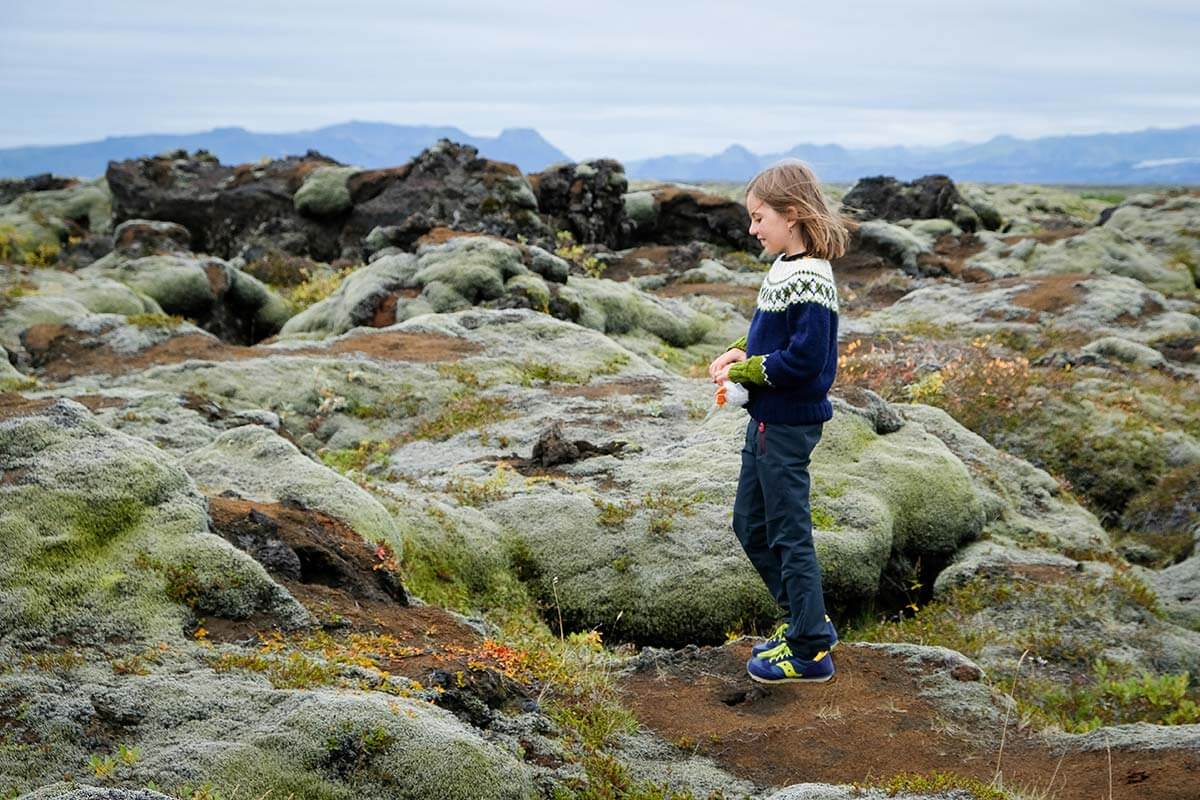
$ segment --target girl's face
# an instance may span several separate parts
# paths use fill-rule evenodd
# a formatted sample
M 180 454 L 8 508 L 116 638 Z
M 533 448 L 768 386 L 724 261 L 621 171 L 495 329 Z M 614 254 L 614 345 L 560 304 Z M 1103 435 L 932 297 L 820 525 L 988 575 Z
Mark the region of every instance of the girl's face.
M 796 234 L 795 227 L 796 223 L 789 220 L 750 191 L 746 199 L 746 205 L 751 219 L 750 234 L 756 236 L 768 253 L 789 253 L 800 248 L 799 238 Z

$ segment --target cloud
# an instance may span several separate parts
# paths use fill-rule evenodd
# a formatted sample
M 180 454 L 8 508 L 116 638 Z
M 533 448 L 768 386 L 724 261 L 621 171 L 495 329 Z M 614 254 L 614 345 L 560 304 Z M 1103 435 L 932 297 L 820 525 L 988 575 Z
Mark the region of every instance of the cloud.
M 1193 58 L 1200 8 L 1185 2 L 1114 3 L 1101 7 L 1078 2 L 870 1 L 838 6 L 779 2 L 606 3 L 360 2 L 118 2 L 99 4 L 61 0 L 17 0 L 6 20 L 5 47 L 0 56 L 0 146 L 77 141 L 112 134 L 197 130 L 236 124 L 256 130 L 296 130 L 356 118 L 411 124 L 451 124 L 480 135 L 515 126 L 535 127 L 574 157 L 603 154 L 628 158 L 687 149 L 711 152 L 738 141 L 757 150 L 784 149 L 802 141 L 834 141 L 845 144 L 927 144 L 1007 133 L 1024 136 L 1179 125 L 1200 121 L 1200 60 Z

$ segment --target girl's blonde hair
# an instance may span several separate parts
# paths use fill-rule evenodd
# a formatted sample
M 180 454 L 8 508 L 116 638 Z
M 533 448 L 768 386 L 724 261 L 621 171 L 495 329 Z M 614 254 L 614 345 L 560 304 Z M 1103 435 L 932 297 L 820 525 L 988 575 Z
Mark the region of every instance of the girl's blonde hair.
M 844 255 L 849 242 L 851 222 L 832 211 L 811 168 L 799 159 L 785 159 L 758 173 L 746 186 L 746 195 L 751 193 L 785 217 L 790 206 L 796 210 L 798 221 L 798 229 L 806 254 L 814 258 L 833 259 Z

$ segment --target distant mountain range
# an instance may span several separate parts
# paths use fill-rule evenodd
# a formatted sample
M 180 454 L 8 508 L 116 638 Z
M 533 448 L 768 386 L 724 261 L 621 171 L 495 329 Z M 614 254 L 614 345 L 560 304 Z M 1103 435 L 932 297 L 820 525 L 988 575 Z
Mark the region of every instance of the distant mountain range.
M 629 177 L 692 181 L 709 180 L 747 180 L 759 170 L 784 157 L 796 157 L 807 161 L 825 182 L 851 182 L 868 175 L 889 175 L 906 180 L 933 173 L 948 174 L 952 179 L 991 182 L 1127 184 L 1200 184 L 1200 125 L 1174 129 L 1148 129 L 1140 132 L 1061 136 L 1024 140 L 1001 135 L 983 143 L 957 143 L 936 147 L 890 147 L 849 149 L 836 145 L 801 144 L 785 152 L 758 155 L 736 144 L 715 155 L 669 155 L 625 163 Z
M 255 133 L 239 127 L 223 127 L 204 132 L 184 134 L 156 134 L 110 137 L 100 141 L 58 146 L 35 146 L 0 149 L 0 177 L 23 177 L 48 172 L 64 176 L 93 177 L 105 174 L 108 161 L 149 156 L 181 148 L 190 151 L 206 149 L 223 163 L 234 164 L 306 153 L 310 148 L 341 162 L 369 168 L 397 166 L 404 163 L 441 138 L 475 146 L 487 158 L 517 164 L 524 172 L 540 171 L 552 163 L 572 160 L 530 128 L 509 128 L 494 137 L 471 136 L 457 127 L 415 126 L 353 121 L 313 130 L 290 133 Z
M 991 182 L 1120 184 L 1200 184 L 1200 125 L 1171 129 L 1151 128 L 1140 132 L 1048 137 L 1024 140 L 1002 135 L 983 143 L 957 143 L 934 147 L 886 147 L 851 149 L 832 144 L 800 144 L 782 153 L 756 154 L 736 144 L 715 155 L 680 154 L 624 162 L 628 177 L 688 181 L 720 180 L 743 181 L 783 157 L 797 157 L 809 162 L 824 181 L 851 182 L 868 175 L 890 175 L 905 180 L 933 173 L 948 174 L 952 179 Z M 236 126 L 189 134 L 154 134 L 105 138 L 101 141 L 66 145 L 0 149 L 0 177 L 21 177 L 48 172 L 64 176 L 91 177 L 104 174 L 108 161 L 141 157 L 177 149 L 206 149 L 227 164 L 302 154 L 311 148 L 344 163 L 370 168 L 401 165 L 442 137 L 475 146 L 484 157 L 516 164 L 527 173 L 571 159 L 531 128 L 510 128 L 493 137 L 472 136 L 455 127 L 413 126 L 355 121 L 294 133 L 255 133 Z

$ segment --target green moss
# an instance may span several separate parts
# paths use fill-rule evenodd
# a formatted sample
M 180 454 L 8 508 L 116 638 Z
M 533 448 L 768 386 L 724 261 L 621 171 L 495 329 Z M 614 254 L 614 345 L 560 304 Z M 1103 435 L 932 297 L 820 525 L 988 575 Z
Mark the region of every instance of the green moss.
M 127 323 L 140 328 L 161 328 L 172 329 L 184 323 L 184 318 L 180 316 L 157 313 L 147 313 L 127 316 Z
M 1025 715 L 1045 726 L 1055 726 L 1072 733 L 1085 733 L 1103 726 L 1142 722 L 1163 725 L 1186 725 L 1200 723 L 1200 693 L 1189 689 L 1189 673 L 1155 675 L 1147 672 L 1120 677 L 1112 672 L 1128 668 L 1096 659 L 1089 673 L 1065 685 L 1037 678 L 1023 678 L 1017 686 L 1006 685 L 1007 691 L 1015 691 L 1018 705 Z
M 343 474 L 349 473 L 353 471 L 361 471 L 371 464 L 383 466 L 388 463 L 392 448 L 390 443 L 376 440 L 362 440 L 353 448 L 318 451 L 318 456 L 325 465 Z
M 9 392 L 19 392 L 37 388 L 39 384 L 37 379 L 29 377 L 22 377 L 20 378 L 0 378 L 0 393 Z
M 813 526 L 822 530 L 829 531 L 839 530 L 841 527 L 834 515 L 825 508 L 813 505 L 811 511 L 812 522 Z
M 293 652 L 281 657 L 254 652 L 244 653 L 224 653 L 211 660 L 210 665 L 215 671 L 222 672 L 241 670 L 265 675 L 275 688 L 286 689 L 307 689 L 333 685 L 337 682 L 339 672 L 337 668 L 322 661 L 315 660 L 300 652 Z
M 447 483 L 445 491 L 455 497 L 461 505 L 478 507 L 502 498 L 508 494 L 508 487 L 509 475 L 513 470 L 497 467 L 492 476 L 486 480 L 481 482 L 459 477 L 451 478 Z
M 570 370 L 564 369 L 553 363 L 525 361 L 518 366 L 520 383 L 524 386 L 529 386 L 536 382 L 576 384 L 584 384 L 588 382 L 590 376 Z
M 1160 724 L 1188 724 L 1198 721 L 1197 692 L 1189 690 L 1187 675 L 1142 673 L 1137 676 L 1128 674 L 1129 667 L 1103 661 L 1105 643 L 1094 635 L 1118 609 L 1157 603 L 1147 588 L 1129 574 L 1119 570 L 1107 581 L 1083 575 L 1064 575 L 1059 583 L 1049 584 L 983 575 L 956 587 L 914 613 L 897 619 L 877 621 L 847 634 L 869 641 L 894 641 L 949 647 L 975 659 L 989 645 L 1002 645 L 1016 652 L 1026 651 L 1046 667 L 1035 677 L 1017 674 L 1015 665 L 995 666 L 990 677 L 995 690 L 1013 695 L 1026 714 L 1040 723 L 1079 732 L 1110 724 L 1144 721 Z M 1027 624 L 1016 630 L 1000 630 L 989 619 L 1027 613 L 1030 607 L 1038 609 Z
M 1080 198 L 1086 200 L 1094 200 L 1099 201 L 1111 206 L 1121 204 L 1126 198 L 1128 193 L 1115 191 L 1100 191 L 1086 190 L 1079 193 Z
M 438 414 L 417 424 L 412 433 L 412 437 L 422 439 L 445 440 L 461 432 L 515 417 L 515 413 L 508 410 L 505 398 L 496 396 L 484 396 L 466 391 L 459 391 L 451 396 Z
M 905 773 L 868 785 L 883 790 L 891 797 L 901 793 L 922 795 L 934 793 L 941 793 L 957 790 L 965 791 L 972 800 L 1020 800 L 1021 795 L 1014 795 L 983 782 L 979 779 L 948 772 L 934 771 L 926 774 L 914 773 Z M 855 783 L 856 788 L 862 785 Z
M 704 493 L 700 492 L 688 497 L 681 496 L 663 489 L 644 494 L 638 506 L 651 512 L 648 528 L 651 534 L 663 535 L 674 529 L 675 519 L 678 515 L 691 516 L 694 512 L 694 506 L 705 499 Z
M 526 588 L 519 580 L 513 563 L 517 556 L 509 543 L 504 543 L 497 552 L 483 550 L 469 540 L 452 520 L 432 514 L 430 520 L 404 542 L 402 563 L 405 587 L 427 602 L 466 613 L 484 609 L 514 609 L 528 607 L 530 600 Z
M 615 504 L 593 497 L 593 503 L 599 511 L 598 522 L 602 525 L 608 527 L 619 527 L 636 512 L 637 507 L 636 503 L 627 503 Z

